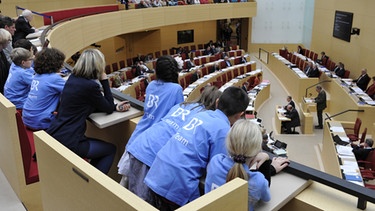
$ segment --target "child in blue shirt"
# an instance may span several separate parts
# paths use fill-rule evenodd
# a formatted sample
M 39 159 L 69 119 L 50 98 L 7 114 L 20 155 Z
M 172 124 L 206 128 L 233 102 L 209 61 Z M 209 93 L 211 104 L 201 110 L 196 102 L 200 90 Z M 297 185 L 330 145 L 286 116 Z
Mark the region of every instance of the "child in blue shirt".
M 127 147 L 131 144 L 136 137 L 155 123 L 160 121 L 162 117 L 164 117 L 173 106 L 180 103 L 184 101 L 183 95 L 182 88 L 178 83 L 178 71 L 179 71 L 177 62 L 170 56 L 161 56 L 156 62 L 155 75 L 156 73 L 156 80 L 151 81 L 148 85 L 146 89 L 146 97 L 144 103 L 144 114 L 143 116 L 137 125 L 129 140 L 128 139 Z M 125 152 L 121 158 L 118 165 L 119 169 L 118 170 L 119 174 L 123 175 L 127 175 L 128 165 L 128 154 Z
M 144 181 L 149 188 L 153 191 L 153 194 L 156 199 L 154 206 L 159 209 L 175 209 L 199 197 L 200 195 L 198 187 L 199 181 L 206 169 L 207 164 L 214 155 L 222 153 L 226 155 L 225 138 L 232 124 L 238 120 L 244 112 L 248 105 L 249 99 L 246 93 L 240 87 L 228 87 L 218 100 L 216 111 L 211 110 L 197 113 L 182 127 L 177 132 L 158 153 Z
M 23 111 L 22 113 L 24 124 L 31 129 L 36 130 L 46 129 L 50 126 L 51 122 L 55 117 L 54 113 L 57 109 L 60 96 L 65 84 L 65 80 L 58 74 L 62 66 L 66 56 L 59 50 L 54 48 L 46 48 L 39 52 L 36 56 L 34 65 L 34 69 L 36 73 L 31 83 L 30 91 L 23 107 Z
M 25 102 L 29 93 L 32 80 L 34 73 L 34 69 L 31 67 L 33 62 L 33 55 L 30 51 L 23 48 L 16 48 L 12 50 L 12 51 L 10 56 L 13 62 L 10 67 L 9 74 L 6 82 L 4 88 L 4 96 L 13 103 L 16 107 L 16 109 L 22 109 Z
M 237 177 L 241 178 L 248 181 L 249 210 L 254 210 L 254 206 L 259 200 L 266 202 L 270 200 L 269 180 L 270 165 L 268 161 L 269 157 L 267 153 L 261 151 L 262 137 L 262 133 L 258 125 L 247 120 L 238 120 L 232 127 L 226 139 L 226 146 L 228 153 L 215 155 L 210 161 L 207 168 L 207 173 L 205 181 L 205 193 L 209 192 L 219 187 Z M 264 165 L 268 172 L 268 175 L 264 176 L 261 172 L 255 171 L 250 171 L 249 169 L 253 164 L 257 164 L 257 167 Z
M 141 134 L 133 141 L 131 145 L 127 147 L 127 151 L 130 155 L 129 182 L 129 187 L 128 189 L 143 199 L 152 204 L 152 199 L 148 188 L 143 181 L 149 169 L 155 158 L 157 153 L 177 131 L 182 126 L 187 122 L 189 122 L 191 117 L 197 113 L 206 110 L 215 110 L 216 106 L 216 102 L 222 93 L 214 86 L 209 87 L 206 87 L 198 99 L 194 101 L 178 104 L 171 108 L 167 115 L 159 122 L 153 125 Z

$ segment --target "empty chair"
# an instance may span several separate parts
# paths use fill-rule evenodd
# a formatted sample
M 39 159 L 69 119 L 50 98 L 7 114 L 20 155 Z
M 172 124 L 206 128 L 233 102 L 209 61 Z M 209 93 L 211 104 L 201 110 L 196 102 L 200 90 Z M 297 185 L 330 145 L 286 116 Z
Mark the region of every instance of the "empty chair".
M 208 69 L 205 65 L 205 67 L 201 68 L 202 76 L 208 75 Z
M 135 87 L 136 99 L 143 102 L 144 102 L 145 98 L 144 95 L 142 95 L 140 88 L 140 86 L 135 86 L 134 89 Z
M 175 50 L 171 48 L 170 50 L 169 48 L 169 55 L 174 55 L 175 54 Z
M 213 86 L 216 86 L 219 90 L 220 88 L 223 84 L 223 82 L 221 81 L 214 81 L 213 84 Z
M 239 75 L 239 71 L 238 68 L 235 68 L 233 71 L 233 77 L 235 78 Z
M 162 50 L 162 55 L 168 55 L 168 51 L 166 50 Z
M 360 118 L 356 118 L 355 125 L 354 123 L 354 128 L 344 128 L 347 130 L 353 130 L 353 133 L 348 133 L 347 135 L 350 141 L 357 141 L 359 138 L 359 133 L 362 122 Z
M 126 74 L 126 80 L 130 80 L 134 78 L 134 76 L 132 70 L 128 70 L 124 73 Z
M 242 56 L 242 50 L 236 50 L 236 54 L 234 55 L 238 56 Z
M 106 74 L 110 74 L 111 72 L 111 70 L 110 65 L 106 65 L 105 68 L 105 70 Z
M 246 66 L 246 70 L 247 72 L 251 72 L 252 70 L 251 64 L 248 63 Z
M 200 52 L 199 50 L 195 52 L 195 55 L 196 57 L 201 56 L 201 50 Z
M 228 81 L 232 80 L 233 76 L 232 75 L 232 71 L 227 71 L 226 73 L 227 77 L 227 81 Z
M 204 49 L 204 48 L 203 44 L 198 44 L 198 49 Z
M 133 60 L 130 58 L 129 57 L 126 61 L 127 63 L 128 68 L 129 67 L 133 65 Z
M 350 72 L 349 70 L 345 70 L 345 74 L 344 74 L 343 78 L 349 78 Z
M 114 71 L 118 71 L 119 68 L 118 67 L 117 61 L 116 63 L 113 63 L 112 65 L 112 69 L 113 73 Z
M 25 177 L 26 185 L 34 183 L 39 181 L 38 168 L 37 163 L 33 156 L 35 152 L 34 140 L 33 135 L 33 131 L 26 128 L 23 122 L 21 112 L 23 111 L 17 110 L 16 115 L 17 126 L 19 139 L 20 143 L 21 151 Z
M 224 72 L 224 74 L 221 75 L 223 76 L 221 76 L 223 84 L 225 84 L 228 80 L 227 81 L 227 76 Z
M 333 71 L 336 65 L 336 63 L 332 61 L 331 62 L 329 67 L 326 67 L 331 71 Z
M 310 50 L 309 49 L 305 49 L 305 55 L 303 55 L 309 58 L 310 54 Z
M 240 69 L 240 75 L 246 74 L 245 73 L 245 67 L 244 66 L 240 66 L 239 71 Z
M 186 88 L 185 82 L 185 78 L 181 78 L 179 81 L 180 86 L 184 89 Z
M 126 61 L 123 60 L 119 61 L 120 70 L 121 69 L 122 69 L 126 67 L 125 62 Z
M 158 58 L 162 55 L 161 54 L 160 51 L 156 51 L 155 53 L 155 57 Z
M 228 54 L 229 52 L 229 57 L 234 57 L 235 56 L 235 52 L 233 51 L 229 51 Z
M 207 62 L 207 58 L 206 57 L 202 57 L 201 60 L 201 64 L 206 64 Z
M 191 45 L 190 48 L 191 51 L 195 51 L 196 50 L 196 46 L 195 45 Z
M 311 57 L 312 60 L 315 61 L 318 59 L 318 54 L 314 52 L 310 53 L 312 54 Z

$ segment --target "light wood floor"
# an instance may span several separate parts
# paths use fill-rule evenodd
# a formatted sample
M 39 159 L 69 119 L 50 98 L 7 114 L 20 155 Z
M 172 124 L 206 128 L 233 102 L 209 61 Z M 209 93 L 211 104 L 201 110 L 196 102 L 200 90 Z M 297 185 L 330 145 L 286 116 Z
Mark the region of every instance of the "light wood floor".
M 275 134 L 276 129 L 274 124 L 275 108 L 276 105 L 286 105 L 287 103 L 286 99 L 289 94 L 277 78 L 273 75 L 272 71 L 269 70 L 267 66 L 256 58 L 255 55 L 251 55 L 251 59 L 257 61 L 257 68 L 263 70 L 263 80 L 269 80 L 271 84 L 270 97 L 260 108 L 257 112 L 258 112 L 258 117 L 262 119 L 262 124 L 267 131 L 268 132 L 274 131 L 274 138 L 289 144 L 287 146 L 288 155 L 289 159 L 312 168 L 323 171 L 323 166 L 321 162 L 320 155 L 321 147 L 323 136 L 323 130 L 318 130 L 314 129 L 314 133 L 309 135 L 297 134 Z M 316 113 L 313 113 L 314 117 L 314 122 L 316 126 L 317 120 Z M 299 127 L 295 130 L 299 131 Z M 296 107 L 300 107 L 298 104 Z

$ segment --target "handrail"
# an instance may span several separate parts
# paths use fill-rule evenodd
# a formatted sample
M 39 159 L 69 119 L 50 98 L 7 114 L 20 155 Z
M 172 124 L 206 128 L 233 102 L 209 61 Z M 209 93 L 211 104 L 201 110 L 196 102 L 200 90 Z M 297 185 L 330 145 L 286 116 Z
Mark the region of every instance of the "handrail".
M 40 13 L 30 10 L 32 13 L 37 15 L 45 17 L 51 19 L 51 23 L 53 23 L 53 16 L 50 16 Z M 22 8 L 18 6 L 15 7 L 16 9 L 17 18 L 19 16 L 17 12 L 18 8 L 20 10 L 26 10 L 26 8 Z

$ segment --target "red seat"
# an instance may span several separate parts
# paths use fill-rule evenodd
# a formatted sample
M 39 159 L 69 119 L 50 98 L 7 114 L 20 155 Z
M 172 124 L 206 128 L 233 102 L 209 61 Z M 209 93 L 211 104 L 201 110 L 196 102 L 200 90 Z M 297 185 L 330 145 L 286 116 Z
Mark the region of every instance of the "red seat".
M 234 57 L 235 56 L 235 52 L 233 51 L 229 51 L 229 57 Z
M 248 63 L 246 66 L 246 70 L 247 72 L 251 72 L 252 70 L 251 64 Z
M 345 70 L 344 78 L 349 78 L 350 74 L 350 71 L 349 70 Z
M 166 50 L 162 50 L 162 55 L 168 55 L 168 51 Z
M 184 89 L 186 88 L 185 82 L 185 78 L 181 78 L 179 81 L 180 86 Z
M 245 73 L 245 69 L 244 71 L 245 67 L 244 66 L 240 66 L 239 70 L 240 68 L 240 75 L 246 74 Z
M 351 142 L 356 141 L 359 139 L 359 133 L 362 122 L 361 119 L 357 118 L 354 125 L 354 128 L 344 128 L 348 130 L 353 130 L 353 133 L 351 134 L 347 134 L 347 135 Z
M 155 57 L 158 58 L 162 55 L 161 54 L 160 51 L 156 51 L 158 52 L 155 52 Z
M 224 72 L 224 74 L 222 74 L 221 78 L 222 76 L 222 82 L 225 84 L 227 81 L 227 76 Z
M 134 61 L 130 58 L 129 58 L 126 60 L 127 64 L 128 67 L 132 66 L 133 62 Z
M 126 61 L 123 60 L 119 61 L 120 70 L 121 69 L 126 67 L 125 62 Z
M 135 86 L 136 99 L 140 101 L 144 102 L 145 98 L 144 95 L 142 95 L 140 88 L 140 86 Z
M 18 110 L 15 115 L 16 115 L 17 126 L 20 144 L 25 177 L 26 185 L 34 183 L 39 181 L 38 168 L 36 160 L 32 159 L 35 152 L 34 140 L 33 135 L 33 131 L 26 128 L 23 122 L 22 118 L 21 111 Z
M 201 70 L 202 74 L 202 76 L 204 76 L 208 74 L 208 68 L 207 67 L 203 67 Z
M 111 70 L 110 65 L 106 65 L 105 68 L 105 70 L 106 74 L 110 74 L 111 72 Z
M 207 62 L 207 57 L 202 57 L 201 60 L 201 64 L 206 64 Z
M 233 50 L 237 50 L 237 45 L 234 45 L 230 48 Z
M 232 75 L 232 71 L 231 70 L 226 72 L 227 78 L 228 81 L 232 80 L 233 76 Z
M 235 68 L 233 71 L 233 77 L 236 78 L 239 74 L 238 68 Z
M 191 51 L 195 51 L 196 50 L 196 46 L 195 45 L 191 45 L 190 47 Z
M 196 57 L 201 56 L 201 51 L 197 50 L 199 51 L 195 51 L 195 55 Z
M 318 54 L 314 52 L 313 51 L 311 57 L 313 58 L 310 58 L 314 61 L 316 61 L 318 58 Z
M 185 77 L 185 82 L 187 87 L 190 83 L 192 74 L 187 74 Z
M 125 74 L 126 74 L 126 80 L 130 80 L 134 78 L 132 70 L 127 70 Z
M 215 86 L 219 89 L 223 84 L 223 82 L 221 81 L 214 81 L 213 84 L 213 86 Z
M 117 63 L 113 63 L 112 65 L 112 69 L 113 73 L 114 71 L 118 71 L 118 64 Z
M 198 44 L 198 49 L 204 49 L 204 48 L 203 44 Z

